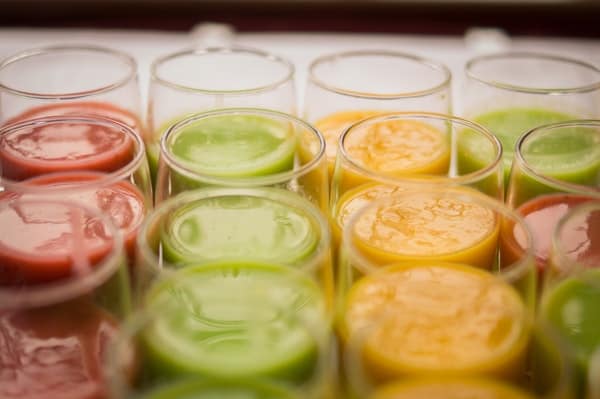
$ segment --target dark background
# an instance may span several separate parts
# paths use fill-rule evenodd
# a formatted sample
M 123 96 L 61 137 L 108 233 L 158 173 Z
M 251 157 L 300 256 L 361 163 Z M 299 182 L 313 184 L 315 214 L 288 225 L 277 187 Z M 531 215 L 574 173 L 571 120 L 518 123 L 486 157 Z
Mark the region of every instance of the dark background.
M 206 21 L 229 23 L 241 32 L 264 31 L 373 32 L 462 35 L 469 26 L 490 26 L 502 28 L 511 35 L 585 37 L 600 38 L 600 0 L 474 0 L 468 1 L 436 0 L 263 0 L 20 0 L 0 0 L 0 25 L 7 27 L 70 27 L 187 30 L 199 22 Z

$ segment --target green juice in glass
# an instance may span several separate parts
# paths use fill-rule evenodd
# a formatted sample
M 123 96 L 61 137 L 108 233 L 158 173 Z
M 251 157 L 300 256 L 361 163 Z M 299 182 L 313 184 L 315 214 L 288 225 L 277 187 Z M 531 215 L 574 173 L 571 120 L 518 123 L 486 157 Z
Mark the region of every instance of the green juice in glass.
M 257 115 L 240 115 L 219 115 L 199 119 L 172 132 L 166 141 L 167 150 L 172 160 L 189 172 L 216 179 L 250 179 L 254 177 L 271 175 L 293 170 L 297 145 L 297 140 L 292 126 L 288 123 Z M 173 183 L 176 187 L 175 192 L 204 185 L 201 178 L 185 177 L 173 172 Z
M 300 206 L 302 200 L 294 193 L 285 190 L 273 189 L 268 191 L 272 196 L 228 195 L 197 199 L 180 207 L 168 215 L 162 223 L 160 234 L 164 258 L 171 263 L 181 264 L 199 262 L 228 257 L 240 257 L 270 261 L 286 264 L 293 264 L 306 259 L 314 254 L 322 237 L 315 215 Z
M 168 280 L 153 286 L 146 298 L 147 307 L 157 305 L 157 314 L 152 323 L 144 328 L 141 337 L 144 365 L 149 375 L 161 380 L 185 376 L 212 378 L 245 379 L 265 378 L 289 382 L 302 382 L 310 378 L 316 367 L 319 347 L 311 326 L 328 329 L 325 316 L 325 301 L 318 286 L 310 277 L 297 273 L 286 267 L 247 261 L 224 262 L 186 267 L 178 272 L 179 279 L 174 283 Z
M 600 161 L 600 143 L 597 139 L 598 135 L 590 134 L 590 128 L 570 127 L 556 130 L 549 134 L 540 137 L 527 147 L 527 162 L 536 171 L 552 178 L 577 184 L 592 184 L 599 181 Z M 474 120 L 486 127 L 499 139 L 503 147 L 503 156 L 505 183 L 508 184 L 516 143 L 521 135 L 534 128 L 547 124 L 578 119 L 572 115 L 536 108 L 507 108 L 478 116 Z M 493 156 L 483 139 L 467 134 L 458 143 L 458 169 L 461 174 L 483 169 Z M 550 191 L 539 188 L 536 181 L 519 181 L 524 191 L 530 191 L 529 198 Z
M 565 341 L 572 354 L 575 364 L 580 386 L 583 386 L 589 365 L 590 358 L 596 349 L 600 348 L 600 295 L 600 270 L 591 269 L 585 271 L 579 276 L 571 277 L 561 282 L 549 291 L 542 305 L 542 315 L 557 331 Z
M 282 386 L 256 381 L 223 381 L 187 379 L 163 386 L 145 394 L 137 396 L 137 399 L 301 399 L 294 393 Z

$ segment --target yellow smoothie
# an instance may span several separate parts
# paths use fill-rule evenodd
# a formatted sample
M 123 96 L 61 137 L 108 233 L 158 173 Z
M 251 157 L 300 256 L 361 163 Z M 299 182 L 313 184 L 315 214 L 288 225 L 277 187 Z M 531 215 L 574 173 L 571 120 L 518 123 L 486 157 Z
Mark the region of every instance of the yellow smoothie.
M 523 375 L 529 336 L 526 307 L 515 289 L 487 271 L 467 265 L 439 262 L 417 264 L 400 264 L 387 267 L 378 272 L 363 277 L 350 289 L 345 303 L 344 322 L 342 326 L 342 339 L 348 341 L 349 337 L 361 337 L 361 348 L 364 367 L 377 381 L 411 375 L 448 376 L 471 376 L 482 375 L 515 378 Z
M 359 185 L 374 180 L 369 175 L 398 178 L 414 175 L 446 175 L 449 169 L 450 161 L 450 145 L 448 136 L 440 130 L 429 124 L 409 119 L 390 119 L 358 126 L 345 136 L 344 149 L 348 157 L 354 165 L 362 170 L 353 169 L 344 165 L 338 166 L 344 168 L 334 177 L 340 180 L 339 190 L 343 192 Z
M 324 136 L 326 143 L 326 153 L 328 162 L 329 174 L 332 177 L 337 151 L 339 138 L 343 132 L 346 129 L 355 123 L 372 116 L 378 115 L 383 112 L 372 110 L 352 110 L 350 111 L 343 111 L 334 113 L 323 118 L 315 122 L 315 126 Z
M 374 183 L 368 183 L 352 189 L 343 194 L 332 211 L 333 217 L 331 224 L 332 236 L 335 247 L 341 243 L 343 227 L 355 213 L 365 206 L 378 199 L 388 197 L 406 191 L 405 187 L 387 185 Z
M 362 212 L 354 221 L 351 233 L 353 244 L 369 261 L 377 265 L 382 265 L 406 261 L 441 261 L 462 263 L 487 269 L 491 269 L 495 264 L 499 231 L 499 220 L 494 211 L 482 205 L 473 202 L 461 201 L 458 196 L 450 197 L 438 197 L 416 192 L 410 195 L 399 196 Z
M 510 385 L 497 381 L 486 379 L 481 379 L 470 378 L 466 379 L 422 379 L 393 383 L 385 386 L 379 389 L 368 398 L 370 399 L 472 399 L 534 399 L 535 396 Z

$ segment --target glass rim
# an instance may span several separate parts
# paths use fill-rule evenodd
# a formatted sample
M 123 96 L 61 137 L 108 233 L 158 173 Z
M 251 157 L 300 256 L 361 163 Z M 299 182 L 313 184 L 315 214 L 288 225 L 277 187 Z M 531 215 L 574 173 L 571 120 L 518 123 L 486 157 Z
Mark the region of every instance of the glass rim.
M 600 90 L 600 69 L 594 65 L 578 59 L 562 56 L 544 53 L 521 51 L 511 51 L 478 56 L 467 61 L 465 65 L 465 71 L 467 78 L 472 79 L 480 83 L 503 90 L 533 94 L 550 94 L 554 95 L 565 94 L 585 93 Z M 538 88 L 514 85 L 480 77 L 472 70 L 477 64 L 492 61 L 500 59 L 537 59 L 547 61 L 576 65 L 590 70 L 597 74 L 596 82 L 573 87 L 561 88 Z
M 188 48 L 174 52 L 161 56 L 153 61 L 150 66 L 150 74 L 151 84 L 155 82 L 167 87 L 181 91 L 193 93 L 212 95 L 238 95 L 253 94 L 270 91 L 282 86 L 288 82 L 292 82 L 295 72 L 295 67 L 293 63 L 281 56 L 265 51 L 248 47 L 236 46 L 223 46 L 221 47 L 193 48 Z M 183 85 L 173 82 L 160 76 L 158 70 L 163 64 L 183 56 L 200 56 L 216 54 L 235 54 L 235 53 L 255 56 L 284 66 L 287 70 L 284 77 L 271 83 L 260 86 L 245 89 L 227 90 L 206 89 Z
M 249 260 L 247 264 L 252 265 L 258 264 L 267 266 L 272 271 L 281 272 L 281 281 L 301 283 L 309 282 L 319 295 L 321 307 L 315 309 L 315 317 L 302 316 L 302 312 L 292 313 L 293 319 L 299 321 L 315 342 L 317 356 L 315 369 L 304 383 L 297 385 L 287 385 L 283 387 L 296 395 L 304 389 L 310 392 L 317 391 L 324 380 L 325 373 L 330 368 L 332 319 L 327 312 L 326 298 L 316 282 L 300 270 L 294 269 L 277 262 L 254 260 Z M 118 361 L 123 352 L 121 348 L 125 345 L 130 345 L 132 340 L 139 334 L 143 334 L 148 324 L 165 314 L 175 306 L 171 301 L 164 299 L 139 306 L 123 324 L 115 340 L 111 343 L 104 364 L 107 371 L 109 389 L 119 397 L 130 389 L 123 373 L 117 372 L 114 366 Z M 160 290 L 166 287 L 174 288 L 180 285 L 186 285 L 187 275 L 195 269 L 202 269 L 202 263 L 197 265 L 176 270 L 171 273 L 164 273 L 159 275 L 145 295 L 143 300 L 155 290 Z M 250 381 L 254 378 L 234 376 L 218 376 L 208 376 L 207 381 Z M 250 298 L 250 304 L 267 304 L 278 310 L 284 309 L 282 305 L 271 299 L 266 296 L 262 296 L 255 302 Z M 255 320 L 241 321 L 242 325 L 251 326 L 270 322 L 270 320 Z M 206 264 L 210 267 L 217 267 L 226 264 L 227 260 L 217 260 Z M 276 380 L 261 376 L 255 378 L 259 381 L 278 384 Z M 218 295 L 214 297 L 224 300 L 225 296 Z
M 36 126 L 69 123 L 75 123 L 99 125 L 108 127 L 119 130 L 132 139 L 135 147 L 135 154 L 131 161 L 126 165 L 118 170 L 113 172 L 94 172 L 82 170 L 66 171 L 62 171 L 54 172 L 37 176 L 21 181 L 16 181 L 2 177 L 1 168 L 0 164 L 0 185 L 7 191 L 13 191 L 21 193 L 34 193 L 45 192 L 49 193 L 63 191 L 64 187 L 42 185 L 28 184 L 28 180 L 42 177 L 43 176 L 58 176 L 75 175 L 86 172 L 97 174 L 98 178 L 88 181 L 77 182 L 74 186 L 78 189 L 86 189 L 114 184 L 126 179 L 142 166 L 146 159 L 146 154 L 143 140 L 131 127 L 117 120 L 101 116 L 51 116 L 36 118 L 10 124 L 0 127 L 0 139 L 5 135 L 12 132 Z
M 160 144 L 160 157 L 168 167 L 187 178 L 194 180 L 199 179 L 208 184 L 221 185 L 232 187 L 260 187 L 284 182 L 292 178 L 302 176 L 318 167 L 320 162 L 325 160 L 325 140 L 321 133 L 313 126 L 307 122 L 290 114 L 272 110 L 256 108 L 226 108 L 193 114 L 170 126 L 161 137 Z M 229 115 L 259 115 L 274 120 L 283 120 L 301 127 L 318 139 L 319 149 L 310 161 L 296 169 L 263 176 L 243 177 L 216 176 L 211 174 L 191 169 L 181 163 L 168 149 L 167 142 L 170 137 L 189 125 L 209 118 L 226 116 Z
M 552 234 L 552 257 L 554 262 L 558 262 L 559 264 L 555 266 L 554 270 L 558 267 L 559 273 L 570 275 L 578 273 L 589 268 L 577 260 L 569 258 L 565 252 L 562 241 L 560 237 L 563 230 L 567 224 L 571 222 L 572 219 L 588 212 L 600 212 L 600 192 L 596 197 L 591 199 L 576 206 L 572 209 L 559 220 Z
M 255 187 L 251 188 L 231 187 L 207 187 L 184 192 L 167 199 L 156 206 L 152 213 L 142 220 L 136 240 L 137 252 L 143 262 L 158 267 L 153 271 L 157 273 L 172 268 L 165 268 L 165 265 L 177 265 L 177 263 L 164 261 L 161 256 L 154 251 L 149 243 L 148 238 L 158 222 L 174 210 L 198 200 L 204 200 L 218 197 L 237 196 L 246 196 L 250 197 L 272 199 L 280 203 L 297 207 L 308 213 L 311 219 L 315 222 L 319 229 L 320 239 L 313 254 L 307 259 L 300 262 L 305 266 L 297 270 L 309 273 L 317 273 L 320 263 L 327 257 L 330 246 L 330 233 L 327 221 L 315 204 L 302 197 L 284 189 L 269 187 Z M 246 258 L 226 258 L 204 259 L 194 263 L 212 263 L 221 260 L 239 261 Z M 265 262 L 278 263 L 274 260 L 263 260 L 254 258 L 248 260 Z M 173 273 L 178 269 L 173 268 Z
M 521 168 L 527 175 L 535 177 L 535 179 L 551 187 L 565 192 L 588 195 L 593 197 L 600 196 L 600 187 L 596 187 L 577 184 L 565 181 L 548 176 L 536 170 L 527 161 L 523 155 L 522 147 L 525 146 L 526 142 L 537 135 L 541 134 L 545 131 L 573 127 L 594 127 L 599 129 L 598 135 L 600 138 L 600 120 L 588 119 L 582 119 L 541 125 L 530 130 L 521 135 L 517 141 L 515 147 L 513 163 Z
M 13 94 L 29 98 L 40 99 L 73 100 L 106 93 L 124 86 L 136 77 L 138 68 L 137 63 L 133 57 L 126 53 L 110 48 L 93 45 L 54 45 L 29 49 L 22 51 L 7 57 L 0 61 L 0 71 L 6 67 L 19 61 L 33 57 L 56 53 L 67 52 L 82 52 L 99 53 L 113 57 L 123 62 L 127 65 L 130 70 L 125 76 L 110 84 L 95 88 L 78 92 L 54 93 L 48 93 L 36 92 L 14 88 L 0 80 L 0 89 Z
M 309 81 L 322 89 L 342 95 L 356 98 L 385 99 L 396 99 L 422 97 L 436 93 L 445 88 L 449 88 L 452 80 L 452 74 L 449 68 L 445 64 L 412 54 L 398 51 L 386 50 L 356 50 L 352 51 L 346 51 L 329 54 L 318 57 L 311 62 L 308 68 L 308 77 Z M 411 61 L 442 73 L 444 77 L 442 81 L 431 88 L 408 92 L 387 94 L 366 92 L 350 90 L 330 84 L 317 77 L 315 71 L 318 66 L 324 63 L 339 59 L 363 56 L 379 56 L 399 58 Z
M 503 203 L 487 196 L 473 189 L 453 187 L 441 187 L 430 187 L 424 190 L 411 190 L 397 193 L 389 197 L 380 198 L 366 205 L 352 215 L 344 227 L 342 234 L 342 248 L 348 252 L 348 257 L 353 259 L 353 267 L 368 275 L 375 273 L 388 265 L 403 263 L 403 261 L 392 262 L 385 265 L 379 266 L 364 256 L 360 250 L 356 248 L 353 235 L 353 227 L 358 220 L 369 211 L 393 203 L 399 198 L 428 195 L 429 196 L 440 195 L 445 198 L 449 196 L 482 206 L 493 211 L 496 217 L 505 218 L 521 226 L 522 232 L 526 235 L 527 248 L 523 248 L 523 253 L 521 258 L 515 262 L 498 270 L 492 269 L 488 270 L 491 274 L 511 283 L 524 276 L 534 266 L 533 236 L 523 217 Z M 439 262 L 434 259 L 439 256 L 445 256 L 454 252 L 428 256 L 417 256 L 421 262 Z M 463 264 L 483 270 L 487 270 L 463 262 Z M 499 228 L 502 229 L 502 220 L 499 220 Z M 446 263 L 457 263 L 449 261 L 442 261 Z
M 439 183 L 454 184 L 466 184 L 473 183 L 490 175 L 502 164 L 503 148 L 498 138 L 485 127 L 475 122 L 452 115 L 428 112 L 419 112 L 405 111 L 379 114 L 354 123 L 343 131 L 339 138 L 337 156 L 341 158 L 342 162 L 349 164 L 354 170 L 376 182 L 390 185 L 407 184 Z M 409 174 L 397 177 L 383 175 L 368 169 L 354 161 L 345 148 L 345 140 L 354 130 L 372 123 L 405 119 L 434 120 L 460 125 L 475 132 L 479 135 L 483 135 L 497 150 L 494 160 L 484 168 L 473 172 L 458 176 L 450 176 L 425 174 L 421 175 Z
M 80 209 L 100 220 L 109 231 L 112 238 L 112 244 L 109 251 L 98 264 L 94 266 L 90 272 L 82 276 L 73 276 L 42 284 L 28 285 L 24 290 L 22 286 L 0 286 L 0 310 L 17 310 L 25 308 L 48 306 L 73 299 L 85 293 L 98 287 L 105 282 L 118 271 L 119 267 L 124 267 L 125 252 L 123 236 L 110 220 L 108 216 L 95 209 L 76 201 L 49 199 L 18 199 L 8 202 L 0 202 L 0 206 L 5 207 L 8 203 L 47 204 L 56 204 L 73 209 Z

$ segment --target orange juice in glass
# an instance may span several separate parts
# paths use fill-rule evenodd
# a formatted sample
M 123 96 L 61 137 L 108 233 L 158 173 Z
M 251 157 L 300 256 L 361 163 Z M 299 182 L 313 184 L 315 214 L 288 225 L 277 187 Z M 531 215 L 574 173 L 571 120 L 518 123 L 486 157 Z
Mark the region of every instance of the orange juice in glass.
M 427 191 L 408 191 L 375 201 L 352 216 L 345 227 L 339 263 L 338 329 L 345 351 L 345 362 L 360 361 L 364 366 L 374 384 L 407 376 L 485 376 L 522 381 L 526 376 L 526 356 L 529 345 L 535 296 L 535 273 L 532 249 L 513 260 L 504 259 L 502 245 L 504 229 L 500 227 L 509 221 L 523 225 L 526 237 L 531 241 L 531 236 L 518 215 L 497 201 L 465 188 L 440 187 Z
M 414 55 L 399 52 L 375 50 L 359 50 L 326 55 L 317 58 L 310 65 L 303 112 L 304 118 L 315 125 L 323 134 L 326 140 L 329 170 L 332 174 L 339 137 L 342 132 L 356 122 L 383 112 L 411 111 L 422 111 L 451 113 L 451 98 L 450 94 L 451 74 L 448 68 L 443 64 Z
M 434 185 L 470 187 L 500 200 L 503 195 L 503 189 L 501 157 L 502 149 L 498 140 L 484 128 L 464 119 L 442 114 L 398 112 L 371 117 L 353 125 L 342 134 L 332 182 L 330 199 L 333 237 L 338 243 L 345 222 L 355 210 L 376 199 L 407 190 L 419 190 Z M 474 150 L 487 159 L 487 163 L 475 166 L 470 161 L 470 155 Z

